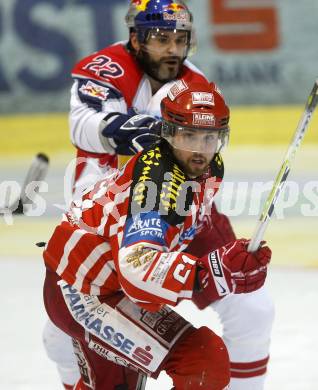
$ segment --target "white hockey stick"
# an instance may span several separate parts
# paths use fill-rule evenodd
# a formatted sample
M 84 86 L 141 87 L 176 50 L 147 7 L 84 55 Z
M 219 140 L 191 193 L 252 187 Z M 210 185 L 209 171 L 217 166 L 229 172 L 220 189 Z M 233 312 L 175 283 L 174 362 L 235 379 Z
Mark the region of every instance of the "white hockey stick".
M 292 162 L 304 136 L 314 110 L 318 102 L 318 80 L 316 80 L 307 101 L 304 112 L 298 125 L 291 143 L 290 144 L 286 155 L 281 167 L 275 180 L 271 191 L 264 204 L 264 206 L 253 235 L 248 247 L 248 252 L 253 252 L 257 250 L 264 236 L 264 234 L 274 209 L 276 201 L 281 193 L 284 186 L 291 167 Z
M 21 192 L 19 198 L 8 208 L 15 214 L 23 214 L 23 206 L 27 201 L 28 199 L 26 195 L 26 188 L 31 182 L 36 181 L 43 181 L 46 176 L 48 169 L 49 159 L 46 155 L 42 153 L 38 153 L 35 157 L 28 171 L 22 187 Z

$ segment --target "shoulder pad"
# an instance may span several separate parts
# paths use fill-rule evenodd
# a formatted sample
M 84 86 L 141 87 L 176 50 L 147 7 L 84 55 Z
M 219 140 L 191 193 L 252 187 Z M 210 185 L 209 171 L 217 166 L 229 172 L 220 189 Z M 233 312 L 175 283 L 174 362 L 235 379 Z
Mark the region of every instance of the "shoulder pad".
M 88 104 L 88 106 L 98 110 L 98 111 L 102 111 L 102 102 L 112 99 L 118 100 L 122 98 L 121 92 L 119 91 L 110 84 L 106 86 L 105 84 L 98 81 L 87 78 L 79 78 L 77 87 L 78 95 L 81 101 Z
M 119 43 L 103 49 L 83 59 L 75 65 L 72 71 L 72 78 L 82 78 L 94 80 L 107 86 L 111 85 L 121 92 L 125 99 L 128 105 L 130 105 L 137 90 L 143 75 L 138 67 L 134 58 L 131 54 L 128 53 L 123 44 Z
M 136 162 L 133 171 L 133 175 L 132 192 L 129 209 L 129 216 L 133 216 L 137 213 L 156 210 L 167 223 L 174 226 L 183 222 L 186 216 L 186 211 L 193 200 L 193 192 L 189 191 L 189 187 L 185 173 L 182 170 L 173 160 L 170 154 L 162 150 L 162 145 L 160 144 L 155 147 L 142 152 Z

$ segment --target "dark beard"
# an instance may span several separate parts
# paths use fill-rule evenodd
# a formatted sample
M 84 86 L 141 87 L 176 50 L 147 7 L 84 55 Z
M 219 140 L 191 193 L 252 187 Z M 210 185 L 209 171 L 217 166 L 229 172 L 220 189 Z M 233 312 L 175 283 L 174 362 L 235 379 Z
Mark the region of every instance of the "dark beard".
M 140 49 L 140 50 L 136 55 L 136 59 L 139 66 L 144 72 L 156 81 L 163 84 L 171 81 L 181 75 L 183 62 L 185 61 L 186 57 L 182 58 L 181 62 L 179 57 L 170 57 L 173 59 L 178 59 L 180 62 L 178 72 L 177 74 L 172 77 L 168 77 L 164 78 L 159 76 L 161 61 L 153 61 L 150 56 L 149 53 L 142 49 Z

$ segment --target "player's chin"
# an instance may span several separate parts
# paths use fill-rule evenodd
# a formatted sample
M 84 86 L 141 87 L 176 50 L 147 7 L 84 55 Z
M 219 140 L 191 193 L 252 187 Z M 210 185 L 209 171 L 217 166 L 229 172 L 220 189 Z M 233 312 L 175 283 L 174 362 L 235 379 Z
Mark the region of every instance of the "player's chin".
M 205 173 L 207 171 L 208 165 L 206 162 L 202 162 L 198 163 L 199 162 L 190 161 L 188 164 L 188 170 L 191 175 L 198 177 Z
M 161 64 L 158 70 L 158 79 L 159 79 L 163 82 L 167 82 L 172 80 L 176 78 L 180 72 L 180 64 L 176 62 L 177 63 L 167 63 L 165 62 Z

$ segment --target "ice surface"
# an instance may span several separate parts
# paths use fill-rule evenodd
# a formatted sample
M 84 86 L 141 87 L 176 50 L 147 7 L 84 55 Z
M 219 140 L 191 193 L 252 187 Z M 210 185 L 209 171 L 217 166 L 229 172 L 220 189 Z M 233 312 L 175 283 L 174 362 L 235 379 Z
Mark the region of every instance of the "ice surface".
M 62 389 L 53 363 L 48 359 L 42 346 L 41 336 L 46 317 L 42 301 L 42 286 L 44 275 L 44 267 L 40 257 L 9 257 L 0 259 L 1 291 L 1 328 L 0 347 L 1 355 L 0 388 L 4 390 L 55 390 Z M 266 390 L 278 390 L 284 388 L 291 390 L 316 390 L 318 386 L 317 353 L 318 345 L 318 312 L 317 308 L 318 296 L 318 270 L 295 268 L 291 269 L 272 266 L 268 278 L 268 287 L 276 303 L 276 317 L 272 340 L 271 358 Z M 180 312 L 199 326 L 207 323 L 219 332 L 220 328 L 216 315 L 209 309 L 199 313 L 191 304 L 186 302 L 180 306 Z M 147 390 L 161 390 L 170 388 L 170 379 L 163 373 L 157 382 L 150 380 L 147 385 Z

